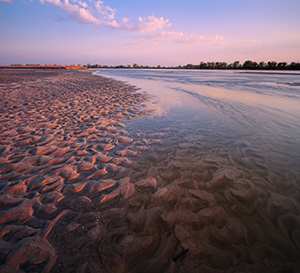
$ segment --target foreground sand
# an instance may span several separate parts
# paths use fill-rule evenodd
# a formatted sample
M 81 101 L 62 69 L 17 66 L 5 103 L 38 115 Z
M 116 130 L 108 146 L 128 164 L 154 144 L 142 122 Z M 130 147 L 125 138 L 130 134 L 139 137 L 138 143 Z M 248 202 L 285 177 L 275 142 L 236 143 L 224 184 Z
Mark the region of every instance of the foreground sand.
M 107 273 L 174 272 L 190 273 L 195 272 L 299 272 L 300 240 L 300 207 L 297 178 L 285 173 L 284 190 L 280 175 L 266 164 L 259 152 L 246 141 L 237 141 L 234 146 L 218 143 L 215 130 L 208 132 L 207 139 L 197 128 L 198 121 L 188 130 L 178 123 L 160 131 L 154 126 L 133 131 L 131 120 L 149 114 L 142 105 L 147 98 L 145 94 L 136 93 L 135 88 L 116 81 L 91 75 L 89 71 L 20 71 L 1 72 L 0 117 L 1 122 L 0 145 L 0 210 L 0 272 L 103 272 Z
M 148 113 L 141 110 L 141 103 L 146 99 L 145 95 L 136 93 L 133 87 L 115 81 L 94 76 L 89 72 L 50 71 L 22 70 L 9 71 L 1 70 L 0 112 L 1 127 L 0 132 L 0 161 L 1 193 L 0 198 L 1 250 L 1 272 L 16 272 L 22 269 L 28 272 L 42 271 L 47 272 L 54 264 L 57 258 L 56 251 L 47 239 L 55 224 L 68 214 L 73 206 L 87 206 L 92 202 L 91 198 L 78 196 L 70 201 L 72 204 L 57 206 L 68 196 L 85 190 L 86 195 L 97 197 L 95 202 L 99 204 L 122 193 L 127 197 L 135 190 L 133 184 L 129 184 L 130 178 L 119 180 L 106 179 L 119 176 L 124 178 L 126 167 L 131 164 L 130 158 L 136 155 L 138 150 L 145 149 L 145 145 L 132 145 L 133 139 L 126 133 L 124 122 Z M 117 188 L 112 194 L 96 194 L 107 189 L 111 192 Z M 77 227 L 69 225 L 66 230 L 71 231 Z

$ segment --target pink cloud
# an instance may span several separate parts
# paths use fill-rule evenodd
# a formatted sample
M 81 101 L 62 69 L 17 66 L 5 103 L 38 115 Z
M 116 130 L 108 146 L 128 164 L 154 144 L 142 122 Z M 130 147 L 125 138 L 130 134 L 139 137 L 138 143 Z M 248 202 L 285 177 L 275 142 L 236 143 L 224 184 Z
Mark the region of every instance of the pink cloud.
M 84 2 L 79 1 L 78 3 L 84 8 L 87 8 L 88 6 L 88 4 Z
M 103 22 L 104 25 L 115 29 L 121 29 L 122 27 L 118 22 L 117 24 L 116 20 L 113 20 L 111 21 Z
M 180 43 L 186 44 L 199 43 L 207 43 L 218 46 L 226 44 L 223 36 L 217 34 L 217 35 L 207 37 L 202 35 L 199 35 L 191 34 L 189 35 L 185 35 L 178 39 L 177 42 Z
M 163 39 L 176 38 L 181 37 L 185 34 L 182 32 L 166 31 L 160 31 L 162 32 L 157 32 L 151 33 L 147 35 L 142 37 L 144 39 Z
M 137 30 L 140 32 L 144 32 L 153 31 L 167 27 L 169 27 L 172 25 L 170 24 L 168 19 L 164 19 L 163 17 L 157 18 L 154 16 L 148 16 L 147 18 L 143 18 L 139 17 L 139 21 L 140 23 Z
M 145 18 L 141 18 L 141 17 L 138 18 L 139 24 L 137 25 L 132 25 L 134 24 L 129 25 L 125 25 L 124 28 L 125 30 L 143 32 L 149 32 L 156 31 L 156 30 L 172 26 L 168 19 L 164 19 L 163 17 L 158 18 L 153 15 Z
M 216 43 L 223 42 L 224 40 L 224 38 L 220 35 L 217 34 L 217 35 L 210 37 L 207 38 L 208 43 L 209 42 Z
M 96 1 L 95 6 L 96 11 L 89 7 L 89 6 L 86 2 L 75 0 L 71 2 L 68 0 L 39 0 L 43 4 L 49 4 L 57 6 L 63 10 L 70 15 L 70 19 L 83 23 L 95 25 L 100 25 L 104 23 L 107 19 L 109 20 L 113 18 L 115 11 L 107 6 L 103 6 L 101 1 Z M 102 16 L 95 16 L 94 13 L 98 13 Z
M 101 0 L 95 2 L 95 6 L 98 13 L 105 17 L 105 18 L 113 20 L 116 12 L 116 9 L 110 7 L 106 5 L 103 5 L 103 1 L 99 1 Z
M 130 19 L 126 18 L 122 19 L 121 23 L 119 23 L 114 19 L 115 17 L 116 9 L 110 7 L 106 5 L 100 0 L 94 2 L 94 7 L 90 7 L 86 2 L 79 0 L 39 0 L 43 4 L 48 4 L 56 6 L 60 8 L 70 15 L 69 19 L 75 20 L 81 23 L 96 25 L 103 25 L 117 29 L 122 30 L 141 32 L 151 32 L 171 26 L 171 24 L 168 19 L 164 19 L 163 17 L 158 18 L 153 15 L 145 18 L 138 17 L 139 22 L 137 25 L 133 24 L 129 24 Z M 1 1 L 11 1 L 9 0 L 0 0 Z
M 131 20 L 128 18 L 123 18 L 122 20 L 122 24 L 126 24 Z
M 74 9 L 72 12 L 73 14 L 71 17 L 71 19 L 73 19 L 82 23 L 97 25 L 101 24 L 101 20 L 93 16 L 87 9 L 81 8 L 79 7 L 78 9 Z
M 201 42 L 205 40 L 205 37 L 201 35 L 189 34 L 191 35 L 186 35 L 181 38 L 177 40 L 177 42 L 182 43 L 186 43 L 186 44 L 198 42 Z
M 257 45 L 261 44 L 261 41 L 259 40 L 249 39 L 251 40 L 246 41 L 246 44 L 253 45 Z
M 0 0 L 0 4 L 2 2 L 3 3 L 7 3 L 11 4 L 12 2 L 12 0 Z
M 207 42 L 212 44 L 216 46 L 222 46 L 226 44 L 224 37 L 220 35 L 216 34 L 215 36 L 208 37 L 206 40 Z

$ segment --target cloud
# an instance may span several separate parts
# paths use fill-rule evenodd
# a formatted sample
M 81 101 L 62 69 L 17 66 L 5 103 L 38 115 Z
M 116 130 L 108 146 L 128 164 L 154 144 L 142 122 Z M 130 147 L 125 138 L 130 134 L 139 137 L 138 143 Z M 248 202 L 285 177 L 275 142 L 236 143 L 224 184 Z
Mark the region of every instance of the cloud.
M 78 0 L 74 0 L 74 1 L 84 8 L 87 8 L 88 6 L 89 5 L 85 2 L 80 1 Z
M 211 43 L 222 43 L 224 40 L 223 36 L 217 34 L 217 35 L 210 37 L 207 38 L 207 41 Z
M 225 43 L 224 37 L 220 35 L 211 36 L 207 37 L 202 35 L 189 34 L 191 35 L 185 35 L 178 39 L 177 40 L 178 43 L 188 44 L 195 43 L 207 43 L 212 44 L 217 46 L 224 45 Z
M 164 19 L 163 17 L 158 18 L 153 15 L 145 18 L 139 17 L 138 19 L 139 23 L 136 25 L 132 24 L 128 24 L 129 20 L 130 19 L 124 18 L 123 20 L 123 24 L 122 29 L 129 31 L 134 31 L 143 33 L 144 32 L 151 32 L 171 26 L 171 24 L 168 19 Z
M 0 0 L 0 3 L 7 3 L 11 4 L 12 2 L 12 0 Z
M 158 32 L 152 32 L 148 34 L 140 36 L 135 37 L 135 38 L 133 41 L 125 45 L 134 45 L 138 44 L 143 41 L 148 40 L 164 40 L 175 39 L 183 36 L 184 34 L 183 32 L 165 31 L 162 31 Z
M 190 44 L 198 45 L 203 44 L 201 45 L 216 46 L 223 46 L 227 44 L 223 36 L 219 35 L 210 36 L 206 36 L 193 34 L 186 34 L 182 32 L 170 31 L 156 31 L 142 35 L 136 36 L 134 40 L 127 44 L 125 44 L 129 46 L 136 45 L 147 42 L 147 46 L 151 45 L 157 46 L 161 43 L 167 45 L 164 43 L 170 43 L 185 44 L 189 45 Z M 149 44 L 149 40 L 154 42 Z
M 190 43 L 201 42 L 205 40 L 205 37 L 201 35 L 189 34 L 191 35 L 186 35 L 182 37 L 183 38 L 177 40 L 178 43 L 183 43 L 188 44 Z
M 257 45 L 261 44 L 261 40 L 257 40 L 251 39 L 247 41 L 246 40 L 246 44 L 253 45 Z
M 181 37 L 185 34 L 182 32 L 166 31 L 160 31 L 162 32 L 157 32 L 151 33 L 142 37 L 144 39 L 163 39 L 176 38 Z
M 171 25 L 171 24 L 168 19 L 164 19 L 163 17 L 157 18 L 156 17 L 152 15 L 153 16 L 148 16 L 147 18 L 143 18 L 139 17 L 138 19 L 139 21 L 139 25 L 134 29 L 140 32 L 146 32 L 153 31 L 167 27 L 170 27 Z
M 103 22 L 104 25 L 115 29 L 120 29 L 123 27 L 118 23 L 115 21 L 117 20 L 115 20 L 111 21 Z
M 117 10 L 106 5 L 103 5 L 103 1 L 99 1 L 101 0 L 95 2 L 95 6 L 98 13 L 100 14 L 105 18 L 112 20 L 114 19 L 116 11 Z
M 69 17 L 76 21 L 78 21 L 82 23 L 97 25 L 101 24 L 101 20 L 97 18 L 94 17 L 88 10 L 83 8 L 79 8 L 78 10 L 73 11 L 73 15 Z
M 213 44 L 215 46 L 222 46 L 226 45 L 226 42 L 223 36 L 216 34 L 216 35 L 209 37 L 208 37 L 206 41 L 209 43 Z
M 122 21 L 123 24 L 126 24 L 131 20 L 127 18 L 123 18 Z
M 152 42 L 151 45 L 153 45 L 158 46 L 159 44 L 157 42 L 158 40 L 165 41 L 169 41 L 169 40 L 173 41 L 185 35 L 184 34 L 183 32 L 167 31 L 155 31 L 145 34 L 136 36 L 130 43 L 126 43 L 125 45 L 128 46 L 137 45 L 142 43 L 143 42 L 147 41 L 147 45 L 149 46 L 149 40 L 155 42 L 154 45 Z
M 69 2 L 69 0 L 63 0 L 65 1 L 57 0 L 40 0 L 41 4 L 45 4 L 47 3 L 52 5 L 57 6 L 63 10 L 70 15 L 69 19 L 74 20 L 83 23 L 96 25 L 100 25 L 101 24 L 101 20 L 92 15 L 91 11 L 88 9 L 88 5 L 86 2 L 76 1 L 72 1 L 72 3 Z
M 118 23 L 115 19 L 115 15 L 117 10 L 106 5 L 100 0 L 93 2 L 88 2 L 94 4 L 91 6 L 86 2 L 79 0 L 39 0 L 43 4 L 48 4 L 56 6 L 60 8 L 65 11 L 69 15 L 69 19 L 77 21 L 81 23 L 96 25 L 104 25 L 116 29 L 129 31 L 142 32 L 151 32 L 171 26 L 171 24 L 168 19 L 164 19 L 163 17 L 158 18 L 153 15 L 145 18 L 139 17 L 138 20 L 138 24 L 129 23 L 130 19 L 126 18 L 126 17 L 121 20 L 121 23 Z M 11 1 L 9 0 L 0 0 L 1 1 Z

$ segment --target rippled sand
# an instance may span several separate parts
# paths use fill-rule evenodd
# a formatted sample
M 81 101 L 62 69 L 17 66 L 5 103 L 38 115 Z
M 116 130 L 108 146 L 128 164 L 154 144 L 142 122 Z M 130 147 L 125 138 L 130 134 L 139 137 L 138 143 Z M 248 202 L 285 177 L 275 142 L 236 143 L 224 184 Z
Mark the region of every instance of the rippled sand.
M 145 95 L 135 93 L 135 88 L 115 81 L 91 75 L 91 72 L 43 71 L 1 70 L 1 104 L 0 161 L 1 193 L 0 198 L 1 210 L 0 215 L 1 233 L 1 272 L 15 272 L 19 270 L 27 272 L 48 272 L 56 262 L 58 253 L 55 249 L 55 239 L 49 240 L 53 227 L 75 212 L 80 216 L 77 207 L 101 204 L 110 199 L 121 194 L 128 198 L 135 190 L 128 177 L 122 180 L 110 178 L 117 177 L 124 178 L 126 169 L 139 150 L 147 148 L 146 144 L 133 143 L 133 139 L 126 130 L 125 122 L 148 113 L 142 109 L 141 103 L 146 99 Z M 76 228 L 76 219 L 72 219 L 71 223 L 64 230 L 69 233 Z
M 265 162 L 260 151 L 246 141 L 218 143 L 217 132 L 211 132 L 206 136 L 194 125 L 188 130 L 180 124 L 167 128 L 151 128 L 125 131 L 129 121 L 150 113 L 143 108 L 143 102 L 148 98 L 143 94 L 137 93 L 135 88 L 116 81 L 94 76 L 90 72 L 62 71 L 49 72 L 3 71 L 1 78 L 1 94 L 0 173 L 1 177 L 0 214 L 0 250 L 1 272 L 197 272 L 300 272 L 300 211 L 299 188 L 297 178 L 288 173 L 280 173 Z M 286 181 L 285 188 L 281 184 L 283 177 Z

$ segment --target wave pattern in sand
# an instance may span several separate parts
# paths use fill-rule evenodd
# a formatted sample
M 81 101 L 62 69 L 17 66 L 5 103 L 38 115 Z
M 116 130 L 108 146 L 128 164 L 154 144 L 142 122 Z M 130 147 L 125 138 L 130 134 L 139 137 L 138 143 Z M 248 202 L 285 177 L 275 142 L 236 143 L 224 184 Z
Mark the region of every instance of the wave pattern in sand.
M 146 99 L 145 95 L 136 93 L 133 87 L 115 81 L 94 76 L 89 72 L 53 72 L 21 71 L 1 71 L 0 112 L 1 127 L 0 138 L 0 190 L 1 258 L 1 272 L 15 272 L 19 270 L 27 272 L 48 272 L 55 262 L 57 257 L 55 250 L 47 238 L 54 225 L 69 212 L 70 205 L 59 206 L 68 195 L 83 192 L 90 195 L 104 191 L 109 192 L 124 184 L 120 189 L 126 196 L 130 194 L 133 188 L 124 181 L 111 180 L 113 176 L 123 177 L 127 166 L 131 164 L 130 158 L 136 155 L 138 150 L 148 145 L 134 144 L 132 137 L 127 134 L 125 122 L 148 113 L 141 108 L 141 103 Z M 86 196 L 74 201 L 79 204 L 88 204 L 92 201 Z M 110 198 L 108 195 L 100 199 L 98 203 Z

